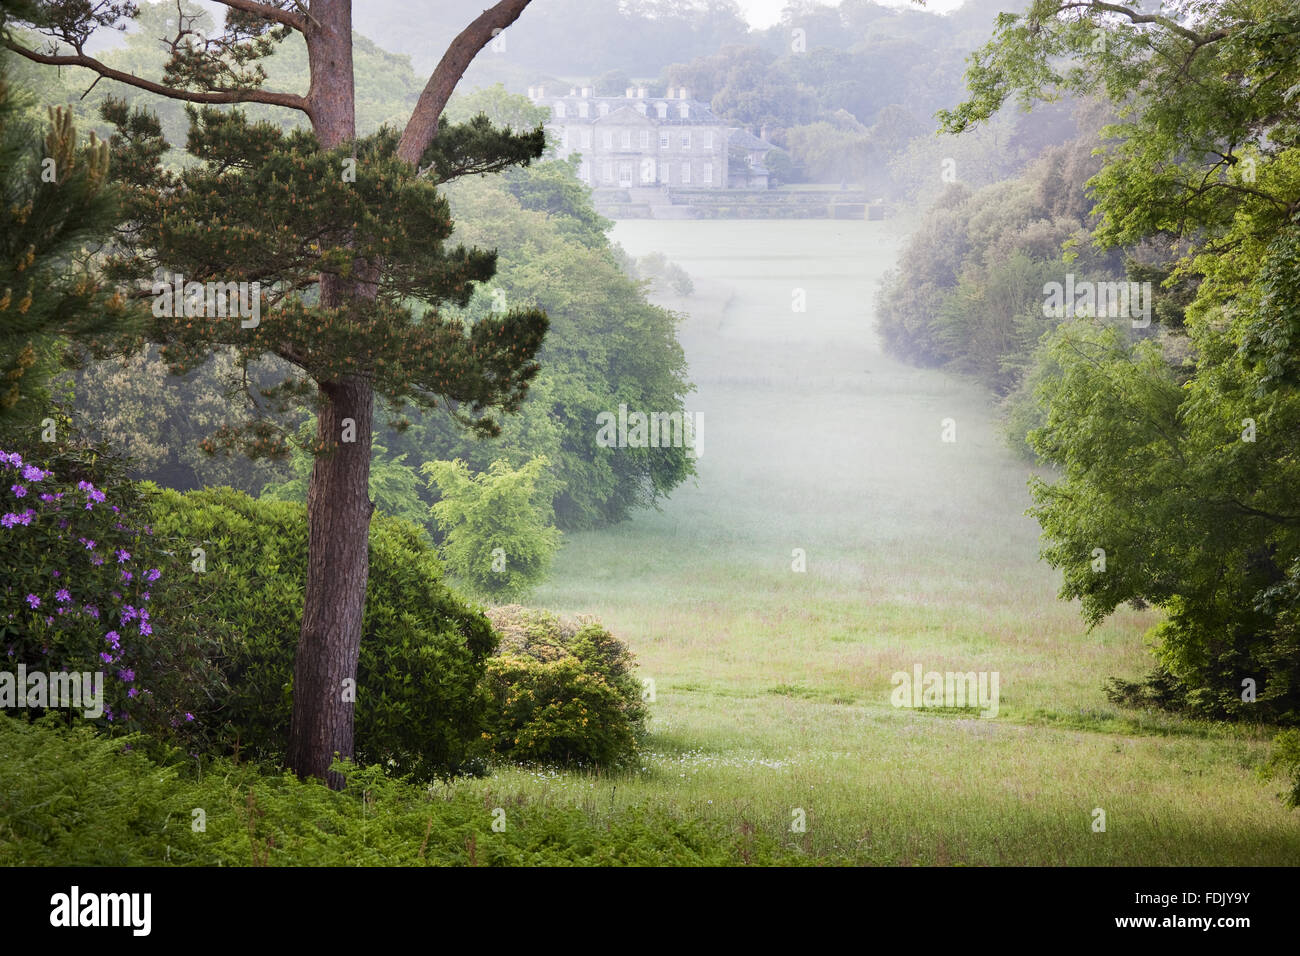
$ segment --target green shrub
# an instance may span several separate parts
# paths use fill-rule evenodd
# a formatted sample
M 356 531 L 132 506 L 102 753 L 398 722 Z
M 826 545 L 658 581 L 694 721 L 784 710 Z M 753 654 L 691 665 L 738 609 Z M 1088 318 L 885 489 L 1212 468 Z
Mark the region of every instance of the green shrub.
M 376 516 L 371 529 L 370 572 L 357 680 L 355 735 L 358 760 L 385 765 L 422 780 L 477 767 L 485 699 L 481 686 L 485 663 L 497 640 L 485 618 L 458 600 L 442 582 L 442 568 L 422 529 L 398 519 Z M 308 537 L 305 508 L 292 502 L 259 501 L 227 488 L 185 493 L 164 490 L 156 497 L 153 518 L 156 534 L 173 541 L 178 552 L 203 547 L 206 569 L 160 596 L 167 609 L 183 608 L 218 633 L 221 667 L 230 688 L 229 697 L 211 700 L 203 717 L 220 731 L 219 749 L 276 760 L 285 751 L 291 715 L 294 657 L 302 618 Z
M 640 683 L 632 673 L 635 663 L 629 649 L 593 619 L 564 620 L 543 611 L 532 611 L 514 605 L 490 610 L 487 614 L 502 637 L 497 655 L 488 662 L 485 684 L 492 702 L 489 717 L 489 741 L 496 756 L 531 763 L 618 765 L 633 757 L 645 732 L 645 712 Z

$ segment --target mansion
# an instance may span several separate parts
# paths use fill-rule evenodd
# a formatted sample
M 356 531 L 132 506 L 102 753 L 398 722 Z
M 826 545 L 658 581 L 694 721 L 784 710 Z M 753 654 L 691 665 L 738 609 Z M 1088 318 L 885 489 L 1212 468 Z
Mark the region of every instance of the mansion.
M 650 97 L 645 88 L 629 88 L 624 97 L 594 96 L 592 88 L 571 89 L 567 95 L 548 95 L 544 87 L 532 87 L 527 92 L 532 103 L 550 108 L 551 117 L 546 129 L 559 147 L 560 157 L 581 154 L 579 177 L 593 188 L 671 187 L 685 189 L 716 189 L 748 185 L 756 179 L 766 186 L 766 170 L 761 167 L 762 147 L 774 147 L 732 127 L 713 113 L 708 105 L 693 99 L 686 88 L 669 89 L 667 97 Z M 733 183 L 728 161 L 730 137 L 744 133 L 748 147 L 758 142 L 759 150 L 747 149 L 752 175 Z

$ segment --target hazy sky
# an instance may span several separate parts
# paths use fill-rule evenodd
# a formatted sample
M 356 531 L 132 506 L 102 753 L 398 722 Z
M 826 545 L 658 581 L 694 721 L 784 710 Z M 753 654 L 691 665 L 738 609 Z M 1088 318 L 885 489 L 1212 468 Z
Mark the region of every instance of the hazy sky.
M 787 0 L 737 0 L 751 24 L 758 27 L 766 27 L 778 21 L 782 10 L 786 6 Z M 963 0 L 928 0 L 924 8 L 938 12 L 947 12 L 960 6 Z M 909 0 L 875 0 L 883 6 L 905 6 L 912 5 Z M 838 0 L 823 0 L 824 5 L 838 5 Z

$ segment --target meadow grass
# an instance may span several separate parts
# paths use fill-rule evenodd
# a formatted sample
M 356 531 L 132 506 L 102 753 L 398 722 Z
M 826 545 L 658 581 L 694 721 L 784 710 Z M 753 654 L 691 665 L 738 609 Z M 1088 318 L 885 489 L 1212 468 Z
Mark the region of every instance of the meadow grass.
M 631 646 L 655 692 L 647 751 L 637 771 L 609 775 L 510 768 L 453 786 L 493 799 L 582 807 L 596 819 L 621 807 L 644 806 L 705 819 L 739 835 L 757 831 L 807 853 L 877 864 L 1289 864 L 1300 860 L 1300 819 L 1255 772 L 1269 752 L 1268 729 L 1217 725 L 1115 707 L 1102 693 L 1107 677 L 1137 678 L 1152 666 L 1142 638 L 1155 613 L 1124 610 L 1088 633 L 1074 605 L 1057 600 L 1058 575 L 1038 560 L 1038 527 L 1025 515 L 1029 469 L 1004 447 L 990 400 L 977 386 L 935 371 L 910 368 L 883 354 L 872 325 L 875 288 L 901 247 L 901 228 L 891 222 L 626 222 L 614 234 L 634 256 L 660 250 L 693 275 L 696 293 L 662 303 L 684 313 L 680 333 L 698 389 L 686 404 L 706 420 L 699 475 L 661 506 L 613 529 L 568 535 L 551 579 L 531 602 L 564 613 L 594 613 Z M 890 676 L 918 663 L 927 671 L 998 671 L 1000 714 L 894 708 Z M 942 420 L 955 421 L 957 441 L 941 442 Z M 794 548 L 806 553 L 806 572 L 793 572 Z M 1097 807 L 1106 812 L 1106 832 L 1092 830 Z M 791 830 L 800 810 L 807 828 Z

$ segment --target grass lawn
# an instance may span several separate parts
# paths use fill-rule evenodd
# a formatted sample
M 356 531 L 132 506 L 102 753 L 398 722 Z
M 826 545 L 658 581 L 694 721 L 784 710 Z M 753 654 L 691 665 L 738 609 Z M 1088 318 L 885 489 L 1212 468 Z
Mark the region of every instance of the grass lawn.
M 595 818 L 634 805 L 700 818 L 740 835 L 755 831 L 805 851 L 882 864 L 1289 864 L 1300 860 L 1300 815 L 1286 810 L 1254 770 L 1267 755 L 1270 733 L 1117 709 L 1102 694 L 1108 676 L 1136 678 L 1151 666 L 1142 636 L 1156 616 L 1127 610 L 1087 634 L 1074 606 L 1057 600 L 1058 575 L 1037 560 L 1037 525 L 1026 516 L 1028 468 L 1002 444 L 991 403 L 979 388 L 937 372 L 905 367 L 882 353 L 872 325 L 875 288 L 900 248 L 901 228 L 891 222 L 626 222 L 614 234 L 635 256 L 661 250 L 693 275 L 696 294 L 663 303 L 684 313 L 681 335 L 698 389 L 687 403 L 706 423 L 698 480 L 678 490 L 662 508 L 613 529 L 568 535 L 551 580 L 530 603 L 567 613 L 594 613 L 631 645 L 654 688 L 652 733 L 641 773 L 615 776 L 511 770 L 454 785 L 485 799 L 581 807 Z M 920 664 L 925 671 L 998 672 L 999 715 L 893 707 L 891 675 Z M 956 442 L 941 441 L 944 418 L 955 422 Z M 1105 810 L 1105 832 L 1093 832 L 1094 809 Z M 806 572 L 794 572 L 795 548 L 806 556 Z

